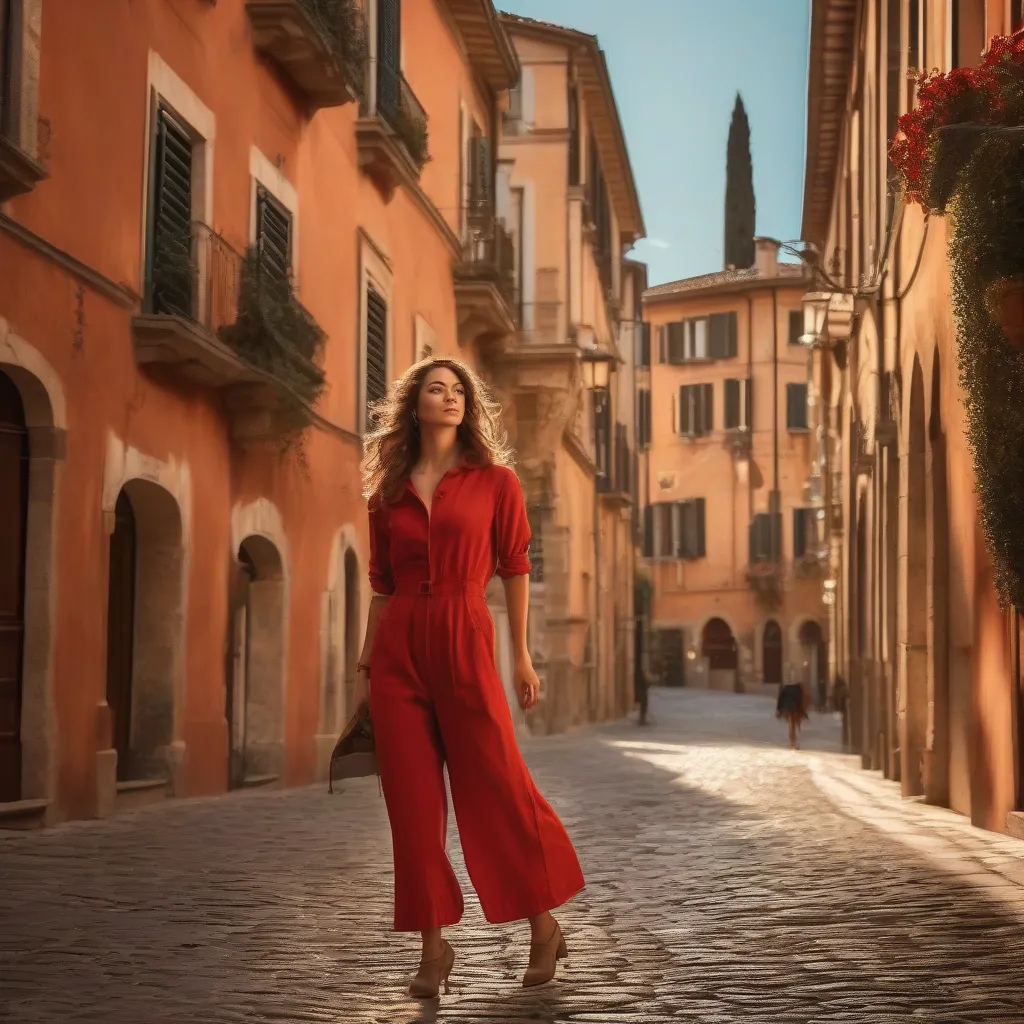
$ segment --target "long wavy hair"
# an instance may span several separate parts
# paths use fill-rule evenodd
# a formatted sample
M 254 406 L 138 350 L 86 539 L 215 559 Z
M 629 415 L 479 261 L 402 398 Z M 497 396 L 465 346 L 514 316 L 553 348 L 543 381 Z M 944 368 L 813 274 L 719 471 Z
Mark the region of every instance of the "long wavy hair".
M 462 361 L 446 357 L 429 357 L 414 364 L 391 384 L 385 398 L 372 406 L 373 428 L 364 439 L 364 451 L 361 468 L 364 497 L 371 508 L 395 501 L 420 456 L 420 429 L 415 414 L 425 378 L 431 370 L 441 367 L 451 370 L 461 381 L 465 394 L 465 414 L 457 430 L 457 438 L 463 459 L 474 465 L 512 465 L 513 456 L 501 418 L 501 408 L 480 378 Z

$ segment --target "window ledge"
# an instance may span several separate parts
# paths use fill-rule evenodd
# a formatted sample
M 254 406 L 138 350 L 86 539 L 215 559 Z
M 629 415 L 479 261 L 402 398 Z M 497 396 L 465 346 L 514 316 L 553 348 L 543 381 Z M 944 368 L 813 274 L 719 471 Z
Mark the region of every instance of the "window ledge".
M 39 182 L 49 177 L 46 169 L 9 139 L 0 134 L 0 201 L 31 192 Z

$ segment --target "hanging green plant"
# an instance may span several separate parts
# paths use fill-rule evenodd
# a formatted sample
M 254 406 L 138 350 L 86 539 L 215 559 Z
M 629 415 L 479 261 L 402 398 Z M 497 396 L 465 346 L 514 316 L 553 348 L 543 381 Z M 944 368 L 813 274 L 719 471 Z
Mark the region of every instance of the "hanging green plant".
M 303 435 L 311 420 L 312 412 L 326 389 L 326 377 L 318 362 L 327 336 L 295 296 L 291 279 L 274 271 L 261 258 L 258 247 L 250 246 L 242 263 L 235 322 L 220 329 L 218 336 L 249 364 L 266 372 L 275 381 L 278 404 L 274 421 L 284 451 L 295 451 L 304 463 Z
M 994 567 L 994 583 L 1003 602 L 1024 609 L 1024 532 L 1020 527 L 1024 494 L 1024 312 L 1024 127 L 1024 34 L 994 38 L 980 67 L 924 76 L 919 83 L 917 108 L 900 119 L 900 130 L 889 151 L 907 196 L 933 214 L 952 216 L 948 247 L 957 342 L 959 378 L 965 395 L 968 440 L 974 461 L 980 520 Z

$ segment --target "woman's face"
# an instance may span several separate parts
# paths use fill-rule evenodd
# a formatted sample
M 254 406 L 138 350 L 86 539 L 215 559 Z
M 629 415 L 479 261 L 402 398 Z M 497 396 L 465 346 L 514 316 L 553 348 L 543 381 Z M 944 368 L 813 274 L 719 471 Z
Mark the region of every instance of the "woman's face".
M 441 366 L 427 372 L 420 390 L 417 409 L 418 419 L 421 425 L 458 427 L 462 422 L 465 414 L 465 388 L 459 377 L 449 367 Z

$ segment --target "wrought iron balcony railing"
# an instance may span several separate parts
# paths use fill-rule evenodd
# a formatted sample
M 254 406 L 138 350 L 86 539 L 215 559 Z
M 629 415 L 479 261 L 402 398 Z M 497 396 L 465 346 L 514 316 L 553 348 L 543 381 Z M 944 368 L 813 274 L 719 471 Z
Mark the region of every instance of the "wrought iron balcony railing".
M 463 246 L 463 261 L 458 274 L 464 279 L 486 280 L 495 284 L 511 310 L 518 314 L 519 308 L 518 291 L 516 281 L 516 252 L 514 240 L 502 221 L 487 210 L 476 207 L 466 210 L 467 231 Z
M 428 135 L 428 116 L 401 72 L 376 60 L 374 72 L 376 79 L 376 111 L 389 125 L 401 141 L 413 162 L 418 168 L 422 168 L 429 158 Z

